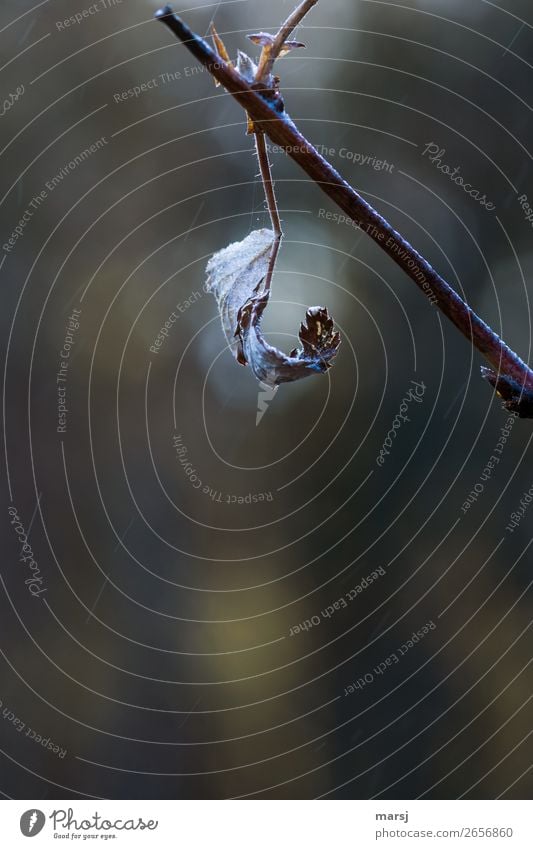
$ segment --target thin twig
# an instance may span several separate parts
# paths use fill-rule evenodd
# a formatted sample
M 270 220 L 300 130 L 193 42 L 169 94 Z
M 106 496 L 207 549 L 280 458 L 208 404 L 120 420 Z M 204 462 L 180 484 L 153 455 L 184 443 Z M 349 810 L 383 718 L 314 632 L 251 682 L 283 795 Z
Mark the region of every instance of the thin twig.
M 281 246 L 282 234 L 274 187 L 271 176 L 271 167 L 263 131 L 254 127 L 254 133 L 257 153 L 260 166 L 264 189 L 275 238 L 265 281 L 265 290 L 269 290 Z M 255 77 L 256 82 L 270 84 L 274 65 L 286 42 L 294 30 L 318 0 L 303 0 L 282 24 L 271 45 L 263 48 Z
M 272 72 L 274 64 L 280 53 L 284 44 L 301 21 L 319 0 L 303 0 L 300 4 L 291 14 L 281 26 L 276 36 L 272 45 L 268 51 L 263 51 L 261 57 L 256 78 L 259 81 L 266 81 L 270 76 Z
M 283 236 L 274 187 L 271 175 L 271 168 L 265 141 L 265 136 L 263 130 L 256 130 L 254 134 L 258 159 L 269 212 L 273 231 L 274 231 L 275 238 L 264 285 L 265 290 L 269 290 L 278 255 L 280 248 L 282 236 Z
M 265 139 L 263 130 L 256 133 L 256 147 L 263 183 L 273 230 L 276 236 L 282 236 L 282 232 L 273 183 L 271 175 L 271 168 L 266 147 Z
M 354 189 L 312 145 L 300 132 L 272 95 L 272 90 L 262 83 L 249 84 L 234 68 L 230 66 L 199 36 L 193 33 L 168 5 L 155 14 L 243 107 L 256 125 L 290 156 L 345 213 L 358 226 L 390 256 L 416 284 L 431 302 L 435 304 L 491 364 L 492 369 L 483 369 L 482 373 L 504 399 L 506 407 L 524 417 L 533 418 L 533 372 L 467 304 L 424 258 L 371 206 Z

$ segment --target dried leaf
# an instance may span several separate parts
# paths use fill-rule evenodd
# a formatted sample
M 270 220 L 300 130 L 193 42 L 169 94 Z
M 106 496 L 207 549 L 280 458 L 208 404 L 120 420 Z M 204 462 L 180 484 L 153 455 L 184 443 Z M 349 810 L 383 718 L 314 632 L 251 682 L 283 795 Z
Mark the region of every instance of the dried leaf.
M 237 69 L 240 74 L 251 86 L 255 81 L 257 70 L 257 66 L 249 56 L 239 49 L 238 53 L 237 64 Z
M 254 43 L 266 48 L 272 48 L 275 41 L 275 37 L 267 33 L 261 32 L 256 34 L 251 34 L 246 37 Z M 294 41 L 286 41 L 283 45 L 279 54 L 280 58 L 292 50 L 298 48 L 305 48 L 305 43 Z
M 307 46 L 303 43 L 294 41 L 285 41 L 281 49 L 279 54 L 279 58 L 282 58 L 294 49 L 304 48 Z
M 301 348 L 293 350 L 288 356 L 266 342 L 261 332 L 261 319 L 270 297 L 270 291 L 263 288 L 274 243 L 274 232 L 264 229 L 252 233 L 242 242 L 233 244 L 213 256 L 207 266 L 208 277 L 207 287 L 216 297 L 221 315 L 223 328 L 230 347 L 240 363 L 251 367 L 258 380 L 271 387 L 327 371 L 340 346 L 340 338 L 325 307 L 314 307 L 307 309 L 306 323 L 301 325 L 299 334 Z
M 218 34 L 215 27 L 213 22 L 211 25 L 211 33 L 215 46 L 217 52 L 220 58 L 224 60 L 230 67 L 233 67 L 233 64 L 230 58 L 224 43 Z M 214 77 L 215 86 L 218 87 L 221 85 L 219 81 Z
M 253 135 L 255 132 L 255 126 L 253 121 L 247 112 L 247 126 L 246 135 Z
M 213 255 L 207 266 L 207 288 L 216 298 L 221 316 L 223 329 L 231 349 L 238 360 L 243 361 L 239 351 L 241 346 L 236 334 L 240 309 L 254 294 L 258 286 L 266 276 L 274 240 L 274 233 L 268 229 L 254 231 L 241 242 L 234 243 Z
M 260 32 L 261 33 L 247 35 L 247 38 L 255 44 L 259 45 L 263 47 L 271 47 L 274 43 L 275 37 L 268 33 Z

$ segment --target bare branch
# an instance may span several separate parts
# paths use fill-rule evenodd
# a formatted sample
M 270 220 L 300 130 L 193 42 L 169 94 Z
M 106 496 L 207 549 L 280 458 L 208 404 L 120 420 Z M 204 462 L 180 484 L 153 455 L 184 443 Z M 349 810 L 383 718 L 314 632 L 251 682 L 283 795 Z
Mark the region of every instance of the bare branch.
M 285 112 L 278 96 L 264 83 L 249 84 L 234 68 L 229 66 L 201 37 L 193 33 L 185 23 L 174 14 L 169 5 L 155 14 L 229 92 L 248 113 L 257 129 L 261 129 L 277 145 L 281 147 L 305 171 L 342 211 L 390 256 L 415 283 L 432 303 L 436 305 L 491 364 L 493 372 L 485 370 L 482 375 L 489 380 L 503 398 L 506 407 L 524 417 L 533 418 L 533 372 L 465 302 L 425 259 L 371 206 L 354 189 L 318 152 L 300 132 Z

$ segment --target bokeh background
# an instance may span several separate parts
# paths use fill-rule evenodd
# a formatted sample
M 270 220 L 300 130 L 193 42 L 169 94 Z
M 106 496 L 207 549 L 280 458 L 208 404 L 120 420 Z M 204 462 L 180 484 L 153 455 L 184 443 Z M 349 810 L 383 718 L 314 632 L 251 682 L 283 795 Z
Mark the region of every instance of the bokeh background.
M 478 374 L 482 358 L 366 235 L 326 214 L 339 211 L 283 153 L 271 155 L 285 237 L 264 326 L 270 341 L 290 351 L 307 306 L 326 304 L 342 333 L 342 348 L 332 371 L 269 394 L 228 353 L 214 299 L 203 288 L 209 255 L 268 222 L 256 159 L 240 108 L 153 17 L 154 0 L 110 2 L 3 0 L 0 11 L 1 77 L 1 242 L 3 414 L 0 628 L 0 791 L 11 798 L 529 798 L 532 788 L 531 547 L 532 423 L 512 420 Z M 287 110 L 312 142 L 329 149 L 331 162 L 467 299 L 525 360 L 531 359 L 532 230 L 523 204 L 532 202 L 533 14 L 528 0 L 404 0 L 321 0 L 296 35 L 308 44 L 279 63 Z M 190 1 L 177 10 L 203 36 L 213 18 L 230 51 L 254 50 L 245 34 L 277 27 L 293 6 L 288 0 L 207 3 Z M 432 143 L 480 194 L 467 195 L 424 151 Z M 381 466 L 376 460 L 411 389 L 408 411 Z M 60 373 L 69 317 L 76 316 L 66 372 Z M 28 209 L 21 236 L 8 241 Z M 154 346 L 171 313 L 178 317 Z M 59 421 L 59 388 L 68 412 Z

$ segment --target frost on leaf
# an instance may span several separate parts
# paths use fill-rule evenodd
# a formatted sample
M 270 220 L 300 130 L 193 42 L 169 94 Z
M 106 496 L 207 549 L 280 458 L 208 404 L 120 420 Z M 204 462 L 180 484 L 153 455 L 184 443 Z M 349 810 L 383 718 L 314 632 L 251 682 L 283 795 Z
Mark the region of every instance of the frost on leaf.
M 238 361 L 245 365 L 240 343 L 237 336 L 238 318 L 241 307 L 251 298 L 267 273 L 275 234 L 269 228 L 251 232 L 242 242 L 234 243 L 213 255 L 207 266 L 207 289 L 214 294 L 218 304 L 224 332 L 231 349 Z
M 301 346 L 287 355 L 267 343 L 261 331 L 261 319 L 270 298 L 270 290 L 264 287 L 274 243 L 274 233 L 266 228 L 253 232 L 241 242 L 232 244 L 214 255 L 207 265 L 207 288 L 216 298 L 221 316 L 223 329 L 230 347 L 239 363 L 250 366 L 257 378 L 268 386 L 273 386 L 327 371 L 338 349 L 341 340 L 325 307 L 312 307 L 307 310 L 305 323 L 301 324 L 299 335 Z

